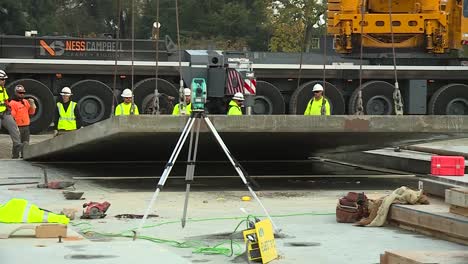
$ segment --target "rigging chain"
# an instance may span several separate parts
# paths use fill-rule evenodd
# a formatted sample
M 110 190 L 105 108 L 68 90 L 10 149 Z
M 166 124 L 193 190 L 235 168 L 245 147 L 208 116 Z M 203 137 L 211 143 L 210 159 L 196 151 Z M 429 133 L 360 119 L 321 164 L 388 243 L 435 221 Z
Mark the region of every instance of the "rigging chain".
M 359 87 L 355 114 L 358 115 L 364 115 L 364 110 L 362 96 L 362 75 L 363 69 L 362 71 L 363 61 L 363 38 L 364 40 L 363 33 L 364 21 L 365 5 L 365 1 L 367 0 L 362 0 L 361 3 L 361 11 L 360 32 L 361 41 L 360 46 L 360 58 L 359 79 Z
M 393 24 L 392 15 L 392 0 L 389 0 L 389 13 L 390 23 L 391 37 L 392 45 L 393 65 L 394 69 L 395 87 L 393 94 L 394 105 L 395 109 L 395 114 L 398 115 L 403 115 L 403 104 L 402 99 L 401 92 L 399 88 L 397 73 L 396 64 L 396 56 L 394 42 Z
M 117 29 L 117 33 L 116 46 L 114 56 L 115 61 L 114 66 L 113 87 L 112 94 L 113 92 L 113 98 L 111 110 L 111 116 L 113 116 L 115 111 L 115 106 L 118 101 L 118 100 L 115 93 L 116 89 L 117 75 L 118 52 L 120 48 L 120 37 L 121 29 L 120 31 L 121 23 L 121 0 L 118 0 L 117 5 L 118 5 L 117 9 L 118 15 Z
M 160 95 L 158 89 L 158 83 L 159 61 L 159 33 L 160 27 L 161 25 L 159 21 L 160 21 L 159 13 L 160 9 L 159 0 L 156 0 L 156 23 L 158 24 L 153 24 L 153 30 L 155 30 L 155 36 L 153 36 L 155 40 L 155 50 L 156 48 L 155 61 L 156 65 L 155 70 L 155 86 L 153 104 L 152 115 L 156 115 L 160 114 L 160 106 L 159 97 Z M 154 27 L 157 26 L 156 28 Z
M 326 115 L 326 106 L 324 102 L 325 102 L 325 94 L 326 76 L 326 72 L 327 52 L 327 31 L 325 27 L 324 34 L 324 44 L 323 51 L 324 49 L 323 56 L 323 75 L 322 79 L 323 87 L 322 97 L 323 97 L 321 109 L 321 115 Z M 326 12 L 324 15 L 324 20 L 327 21 L 327 17 L 325 17 Z M 320 17 L 319 20 L 320 22 Z
M 131 82 L 132 99 L 130 111 L 130 115 L 134 115 L 135 111 L 134 92 L 134 50 L 135 30 L 135 17 L 135 0 L 132 0 L 132 22 L 131 20 L 132 26 L 132 48 L 131 57 L 132 61 L 131 66 L 131 75 L 132 73 Z
M 179 75 L 180 79 L 179 84 L 179 111 L 181 115 L 185 114 L 186 108 L 186 104 L 183 91 L 184 89 L 184 82 L 182 76 L 181 57 L 180 34 L 179 19 L 179 15 L 178 0 L 175 0 L 176 23 L 178 52 L 179 52 Z

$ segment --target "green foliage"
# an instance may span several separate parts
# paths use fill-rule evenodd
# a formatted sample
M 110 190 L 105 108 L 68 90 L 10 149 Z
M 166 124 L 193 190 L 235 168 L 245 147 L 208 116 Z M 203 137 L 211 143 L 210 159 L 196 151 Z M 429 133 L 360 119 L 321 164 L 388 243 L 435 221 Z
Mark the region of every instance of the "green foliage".
M 306 50 L 311 37 L 321 33 L 321 28 L 317 29 L 313 27 L 319 16 L 324 10 L 324 5 L 317 4 L 314 0 L 281 0 L 277 1 L 265 0 L 178 0 L 179 8 L 180 35 L 182 48 L 195 48 L 204 49 L 209 48 L 239 50 L 253 50 L 264 51 L 269 49 L 273 51 L 300 51 L 304 37 Z M 152 24 L 157 20 L 161 23 L 160 36 L 168 35 L 177 42 L 177 36 L 175 0 L 134 0 L 136 9 L 132 10 L 132 0 L 0 0 L 0 34 L 8 34 L 23 35 L 25 30 L 37 30 L 40 35 L 62 35 L 80 37 L 99 37 L 103 34 L 111 34 L 115 36 L 119 30 L 121 38 L 132 38 L 132 14 L 135 13 L 135 38 L 150 39 L 152 32 Z M 159 20 L 157 16 L 157 2 L 159 2 Z M 281 3 L 280 7 L 273 3 Z M 119 9 L 121 21 L 119 25 Z
M 287 52 L 304 50 L 308 51 L 312 44 L 312 38 L 323 35 L 324 25 L 317 24 L 321 14 L 324 14 L 326 9 L 326 4 L 317 3 L 317 0 L 279 0 L 272 3 L 271 9 L 275 11 L 273 16 L 271 17 L 272 29 L 272 35 L 269 50 Z

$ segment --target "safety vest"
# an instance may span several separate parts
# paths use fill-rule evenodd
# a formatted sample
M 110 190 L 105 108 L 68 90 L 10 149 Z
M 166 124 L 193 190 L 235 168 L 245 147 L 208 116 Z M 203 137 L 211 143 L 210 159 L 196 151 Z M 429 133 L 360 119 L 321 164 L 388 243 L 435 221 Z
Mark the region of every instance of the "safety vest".
M 132 103 L 127 104 L 123 103 L 122 103 L 118 105 L 115 110 L 115 116 L 124 115 L 130 115 L 131 111 Z M 134 108 L 134 111 L 133 115 L 139 115 L 139 113 L 138 108 L 136 104 L 133 104 Z
M 5 223 L 54 223 L 69 224 L 70 219 L 64 215 L 59 215 L 49 212 L 42 210 L 35 205 L 27 201 L 28 200 L 14 198 L 14 199 L 9 200 L 6 204 L 0 205 L 0 222 Z
M 182 109 L 186 110 L 185 111 L 186 116 L 187 115 L 191 115 L 192 110 L 192 106 L 190 102 L 184 109 L 182 104 Z M 176 104 L 173 109 L 172 115 L 180 115 L 180 111 L 179 106 L 181 104 Z
M 9 99 L 8 94 L 5 87 L 1 86 L 0 87 L 0 113 L 5 111 L 7 108 L 6 101 Z
M 316 98 L 312 98 L 309 102 L 304 113 L 304 115 L 322 115 L 322 106 L 323 104 L 325 108 L 325 112 L 324 115 L 330 115 L 330 106 L 327 100 L 323 97 L 321 99 L 317 100 L 314 99 Z
M 75 108 L 77 104 L 75 102 L 71 101 L 67 110 L 67 111 L 64 110 L 64 106 L 61 102 L 57 102 L 57 105 L 59 113 L 59 119 L 57 129 L 60 130 L 66 130 L 68 131 L 77 129 L 76 120 L 76 118 L 74 112 Z
M 227 115 L 243 115 L 241 109 L 241 107 L 233 100 L 231 100 L 229 104 L 228 112 Z

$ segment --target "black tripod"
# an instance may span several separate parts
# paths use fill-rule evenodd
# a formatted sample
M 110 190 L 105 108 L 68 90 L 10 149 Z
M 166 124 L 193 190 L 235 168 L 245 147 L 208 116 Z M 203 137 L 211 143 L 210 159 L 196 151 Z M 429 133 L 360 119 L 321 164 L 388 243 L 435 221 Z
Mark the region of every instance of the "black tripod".
M 275 230 L 279 231 L 272 220 L 268 212 L 248 182 L 241 166 L 237 160 L 233 156 L 221 138 L 216 129 L 204 112 L 205 111 L 199 111 L 193 110 L 192 114 L 188 120 L 176 145 L 159 181 L 155 192 L 141 221 L 138 228 L 137 232 L 140 233 L 150 211 L 160 191 L 163 187 L 190 132 L 190 138 L 188 158 L 188 162 L 186 172 L 186 191 L 183 215 L 182 218 L 182 227 L 185 227 L 190 187 L 190 185 L 194 178 L 195 165 L 197 153 L 200 125 L 202 118 L 215 138 L 218 144 L 223 150 L 236 171 L 239 175 L 251 194 L 257 201 L 264 211 L 266 215 L 270 220 Z M 197 122 L 195 137 L 195 141 L 193 140 L 194 133 L 194 129 L 193 127 L 195 122 Z

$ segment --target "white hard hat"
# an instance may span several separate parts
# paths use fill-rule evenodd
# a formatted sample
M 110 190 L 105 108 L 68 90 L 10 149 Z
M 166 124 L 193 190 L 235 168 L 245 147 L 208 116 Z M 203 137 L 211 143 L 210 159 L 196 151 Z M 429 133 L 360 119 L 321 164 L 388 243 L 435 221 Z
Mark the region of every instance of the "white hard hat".
M 188 88 L 184 88 L 183 92 L 185 96 L 190 96 L 191 94 L 191 90 Z
M 323 91 L 324 89 L 322 85 L 318 83 L 313 86 L 313 90 L 312 90 L 313 92 L 318 91 Z
M 25 89 L 23 85 L 18 85 L 15 87 L 15 91 L 18 92 L 25 92 Z
M 6 71 L 0 70 L 0 79 L 7 79 L 8 77 L 6 73 L 4 72 Z
M 121 95 L 121 96 L 125 98 L 129 98 L 133 96 L 133 95 L 131 90 L 127 88 L 128 89 L 124 89 Z
M 238 92 L 236 93 L 235 93 L 232 99 L 235 100 L 243 101 L 244 99 L 244 97 L 242 93 Z
M 72 95 L 71 90 L 69 87 L 64 87 L 61 91 L 60 95 Z

